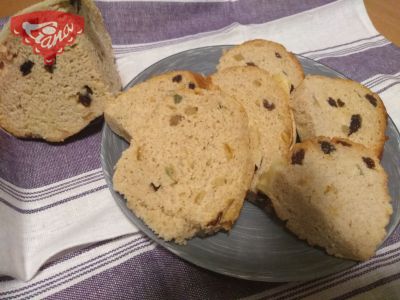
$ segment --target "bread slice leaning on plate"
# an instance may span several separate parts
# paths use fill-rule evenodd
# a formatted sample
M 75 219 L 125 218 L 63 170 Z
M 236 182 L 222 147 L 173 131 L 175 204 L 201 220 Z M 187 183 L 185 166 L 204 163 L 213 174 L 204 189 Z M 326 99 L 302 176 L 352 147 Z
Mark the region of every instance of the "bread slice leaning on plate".
M 213 233 L 221 229 L 230 230 L 238 217 L 253 175 L 254 165 L 252 161 L 247 116 L 243 107 L 231 97 L 216 90 L 212 91 L 204 89 L 193 90 L 189 89 L 182 89 L 156 100 L 160 102 L 151 112 L 134 135 L 131 146 L 124 152 L 116 165 L 113 181 L 114 189 L 126 198 L 128 207 L 140 218 L 160 237 L 168 241 L 172 240 L 181 244 L 196 235 Z M 135 94 L 127 92 L 128 98 Z M 137 128 L 136 120 L 131 119 Z M 131 102 L 136 103 L 134 97 Z
M 359 144 L 343 139 L 332 139 L 319 137 L 295 145 L 287 160 L 273 165 L 261 178 L 259 187 L 271 200 L 278 217 L 286 222 L 286 227 L 300 238 L 306 240 L 310 245 L 324 247 L 329 254 L 339 257 L 357 260 L 366 260 L 373 256 L 387 234 L 385 228 L 389 222 L 392 211 L 387 183 L 388 177 L 374 152 Z
M 274 161 L 281 160 L 287 156 L 296 139 L 296 132 L 293 115 L 289 103 L 289 91 L 287 88 L 287 84 L 281 76 L 273 76 L 264 70 L 257 67 L 246 66 L 244 67 L 232 67 L 221 70 L 211 76 L 211 83 L 223 91 L 238 100 L 244 107 L 249 118 L 249 126 L 251 135 L 252 151 L 255 174 L 252 183 L 251 191 L 256 192 L 256 188 L 260 175 L 267 170 Z

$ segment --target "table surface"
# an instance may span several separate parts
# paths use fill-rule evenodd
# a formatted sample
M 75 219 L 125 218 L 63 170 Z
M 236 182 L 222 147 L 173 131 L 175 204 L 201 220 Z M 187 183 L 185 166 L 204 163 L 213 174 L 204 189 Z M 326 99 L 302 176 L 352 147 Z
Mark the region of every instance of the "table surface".
M 400 0 L 364 0 L 369 15 L 378 31 L 388 39 L 400 47 Z M 0 17 L 11 15 L 17 11 L 29 5 L 41 1 L 37 0 L 21 0 L 17 1 L 13 0 L 0 0 Z

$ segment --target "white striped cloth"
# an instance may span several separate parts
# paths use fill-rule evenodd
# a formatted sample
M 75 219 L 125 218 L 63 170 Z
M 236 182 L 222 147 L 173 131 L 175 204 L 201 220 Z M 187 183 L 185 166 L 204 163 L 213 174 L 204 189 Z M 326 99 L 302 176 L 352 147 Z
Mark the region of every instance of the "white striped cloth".
M 227 299 L 234 298 L 257 299 L 345 299 L 353 297 L 359 299 L 400 299 L 400 233 L 398 228 L 374 258 L 345 271 L 312 281 L 281 284 L 260 283 L 234 279 L 208 272 L 188 264 L 154 244 L 137 231 L 125 218 L 115 204 L 107 188 L 100 169 L 94 164 L 85 172 L 67 170 L 76 175 L 39 186 L 21 188 L 14 177 L 0 179 L 0 273 L 21 279 L 0 278 L 0 299 L 26 299 L 37 298 L 70 299 L 74 297 L 89 299 L 124 299 L 128 298 L 147 299 L 207 299 Z M 377 32 L 368 17 L 362 0 L 317 1 L 289 1 L 292 7 L 279 10 L 284 4 L 273 1 L 247 1 L 256 7 L 247 13 L 256 19 L 255 24 L 239 10 L 245 8 L 245 1 L 168 1 L 154 2 L 125 0 L 121 1 L 101 0 L 96 2 L 102 11 L 113 38 L 118 67 L 123 83 L 127 83 L 147 67 L 165 57 L 189 49 L 212 45 L 235 44 L 254 38 L 270 39 L 282 43 L 291 51 L 321 62 L 362 83 L 379 93 L 396 125 L 400 126 L 400 107 L 397 102 L 400 94 L 400 50 Z M 124 18 L 131 8 L 136 14 L 132 24 L 140 24 L 143 8 L 159 10 L 161 19 L 168 10 L 179 15 L 187 28 L 168 31 L 167 24 L 160 24 L 159 31 L 166 30 L 161 37 L 155 32 L 143 36 L 134 28 L 121 36 L 117 34 L 120 27 L 129 28 L 128 23 L 112 24 L 117 17 Z M 98 152 L 101 135 L 97 132 L 90 141 Z M 207 23 L 205 19 L 220 9 L 222 19 L 214 18 Z M 3 135 L 0 139 L 0 152 L 5 141 L 11 141 L 11 137 Z M 210 10 L 209 16 L 194 17 L 201 13 L 200 8 Z M 236 12 L 235 18 L 227 20 L 226 10 Z M 107 241 L 87 246 L 102 239 Z M 277 8 L 270 15 L 270 8 Z M 186 10 L 189 18 L 183 17 Z

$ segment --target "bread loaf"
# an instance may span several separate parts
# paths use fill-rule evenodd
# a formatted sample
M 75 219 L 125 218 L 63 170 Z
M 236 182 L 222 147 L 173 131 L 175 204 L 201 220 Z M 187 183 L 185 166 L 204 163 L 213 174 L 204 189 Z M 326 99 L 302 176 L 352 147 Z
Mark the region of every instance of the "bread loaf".
M 104 105 L 121 87 L 120 79 L 115 67 L 110 38 L 104 26 L 100 12 L 92 1 L 88 0 L 77 1 L 61 0 L 51 0 L 41 2 L 18 13 L 23 14 L 36 11 L 47 10 L 61 11 L 81 15 L 85 20 L 85 26 L 83 34 L 77 36 L 74 44 L 65 48 L 64 53 L 57 56 L 56 63 L 51 66 L 45 66 L 43 57 L 33 53 L 32 47 L 22 44 L 21 38 L 11 34 L 9 24 L 5 25 L 0 35 L 0 127 L 18 137 L 40 138 L 53 142 L 61 141 L 77 133 L 85 127 L 94 119 L 103 114 Z

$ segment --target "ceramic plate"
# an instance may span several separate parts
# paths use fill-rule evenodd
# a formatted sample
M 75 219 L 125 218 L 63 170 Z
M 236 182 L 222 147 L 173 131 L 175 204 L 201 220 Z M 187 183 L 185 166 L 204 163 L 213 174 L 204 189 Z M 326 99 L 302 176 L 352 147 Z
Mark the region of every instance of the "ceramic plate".
M 323 250 L 311 247 L 287 231 L 271 212 L 266 212 L 246 201 L 240 216 L 230 233 L 221 232 L 215 235 L 204 238 L 196 237 L 183 246 L 161 240 L 139 219 L 126 206 L 125 200 L 113 190 L 112 183 L 113 169 L 121 154 L 129 146 L 126 142 L 111 131 L 108 126 L 104 125 L 102 140 L 101 158 L 104 172 L 113 197 L 121 209 L 130 220 L 148 236 L 167 249 L 182 258 L 196 265 L 219 273 L 244 279 L 275 282 L 299 281 L 312 279 L 340 271 L 353 266 L 355 262 L 337 258 L 327 255 Z M 126 89 L 152 76 L 171 70 L 183 69 L 208 74 L 213 73 L 223 50 L 232 46 L 212 46 L 185 51 L 166 58 L 149 67 L 130 82 Z M 389 175 L 389 185 L 394 213 L 387 228 L 389 237 L 398 223 L 400 215 L 399 203 L 400 183 L 400 155 L 399 134 L 393 122 L 389 118 L 387 132 L 388 140 L 385 145 L 382 163 Z M 304 68 L 306 74 L 319 74 L 334 77 L 344 77 L 339 73 L 314 61 L 300 56 L 299 59 Z

